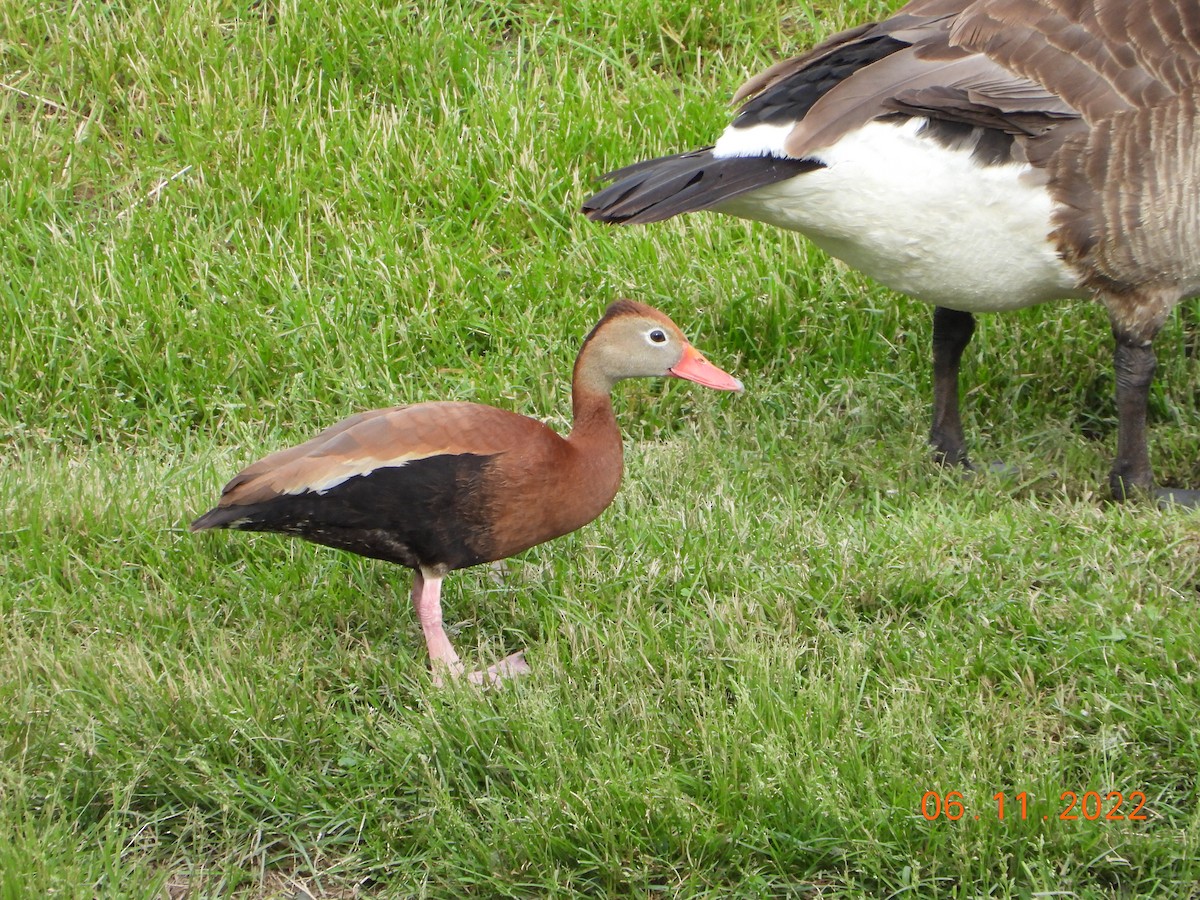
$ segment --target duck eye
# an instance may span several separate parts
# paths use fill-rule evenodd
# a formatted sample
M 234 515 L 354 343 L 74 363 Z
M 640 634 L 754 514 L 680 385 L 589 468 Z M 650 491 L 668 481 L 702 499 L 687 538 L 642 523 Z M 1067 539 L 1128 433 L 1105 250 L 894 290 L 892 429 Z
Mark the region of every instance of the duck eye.
M 659 329 L 655 329 L 650 332 L 648 336 L 653 343 L 660 344 L 667 342 L 667 336 L 663 330 Z

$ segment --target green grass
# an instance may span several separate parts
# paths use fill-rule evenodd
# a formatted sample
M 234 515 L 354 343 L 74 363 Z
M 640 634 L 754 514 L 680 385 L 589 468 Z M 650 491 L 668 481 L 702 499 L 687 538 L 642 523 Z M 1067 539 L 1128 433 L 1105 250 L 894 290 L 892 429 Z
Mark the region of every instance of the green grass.
M 52 897 L 1188 897 L 1199 883 L 1200 529 L 1193 514 L 1105 503 L 1103 486 L 1115 435 L 1108 329 L 1101 309 L 1079 302 L 983 319 L 964 368 L 966 421 L 976 459 L 1014 463 L 1021 477 L 962 480 L 927 459 L 929 311 L 829 261 L 793 235 L 705 215 L 626 232 L 589 224 L 575 210 L 606 169 L 710 141 L 728 119 L 727 98 L 748 73 L 841 27 L 887 11 L 881 2 L 695 4 L 678 0 L 223 2 L 14 3 L 0 5 L 0 855 L 0 898 Z M 595 524 L 493 570 L 467 570 L 447 580 L 446 615 L 459 650 L 482 661 L 527 646 L 535 675 L 502 691 L 432 688 L 403 570 L 276 537 L 185 532 L 238 467 L 361 408 L 442 397 L 496 403 L 567 426 L 566 377 L 581 338 L 610 300 L 625 295 L 664 307 L 713 360 L 747 381 L 738 398 L 679 383 L 626 383 L 617 392 L 629 463 L 623 493 Z M 1200 485 L 1200 361 L 1189 353 L 1199 309 L 1193 302 L 1164 330 L 1150 426 L 1161 482 Z M 1060 821 L 1062 792 L 1144 791 L 1148 821 Z M 919 812 L 926 791 L 963 793 L 965 818 L 928 822 Z M 1033 798 L 1026 822 L 1015 816 L 1018 791 Z

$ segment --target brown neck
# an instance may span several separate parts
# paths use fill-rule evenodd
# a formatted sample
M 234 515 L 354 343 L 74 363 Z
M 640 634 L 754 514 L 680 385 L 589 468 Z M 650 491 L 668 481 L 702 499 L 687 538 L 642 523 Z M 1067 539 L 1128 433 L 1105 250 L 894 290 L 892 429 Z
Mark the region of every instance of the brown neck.
M 620 448 L 621 439 L 611 400 L 612 381 L 590 364 L 589 344 L 585 344 L 575 364 L 572 381 L 573 427 L 567 439 L 576 445 L 588 444 L 593 453 L 600 449 L 599 445 L 610 445 L 614 443 Z
M 607 376 L 588 364 L 589 348 L 586 343 L 576 363 L 572 381 L 573 426 L 566 440 L 573 453 L 577 482 L 589 496 L 589 500 L 601 509 L 609 504 L 619 487 L 623 466 L 623 452 L 621 434 L 615 416 L 611 400 L 612 383 Z
M 591 445 L 598 442 L 602 444 L 615 443 L 620 446 L 621 436 L 609 394 L 582 390 L 576 387 L 573 392 L 572 400 L 573 412 L 573 425 L 567 440 L 577 445 L 586 444 Z

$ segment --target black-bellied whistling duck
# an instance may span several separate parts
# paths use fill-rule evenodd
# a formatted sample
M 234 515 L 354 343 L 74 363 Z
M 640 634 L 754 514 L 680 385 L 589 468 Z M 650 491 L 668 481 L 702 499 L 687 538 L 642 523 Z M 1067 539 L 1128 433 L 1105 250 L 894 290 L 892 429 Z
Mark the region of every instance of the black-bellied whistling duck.
M 616 182 L 583 203 L 589 218 L 618 223 L 653 222 L 691 211 L 709 209 L 802 232 L 821 248 L 893 288 L 933 305 L 934 404 L 930 438 L 936 455 L 945 462 L 969 465 L 959 410 L 959 363 L 975 327 L 973 313 L 1009 310 L 1058 299 L 1093 297 L 1105 305 L 1114 336 L 1118 435 L 1109 486 L 1117 499 L 1138 493 L 1200 506 L 1200 491 L 1156 489 L 1148 449 L 1145 412 L 1155 364 L 1152 342 L 1176 302 L 1200 294 L 1200 4 L 1196 0 L 913 0 L 888 19 L 838 33 L 801 56 L 782 61 L 748 81 L 734 96 L 745 103 L 712 148 L 640 162 L 609 174 Z
M 191 524 L 192 531 L 217 528 L 283 533 L 414 569 L 412 600 L 426 640 L 436 683 L 441 684 L 443 669 L 456 678 L 465 671 L 443 628 L 440 595 L 441 580 L 452 570 L 503 559 L 580 528 L 598 516 L 614 499 L 623 473 L 622 441 L 610 398 L 615 382 L 633 377 L 674 376 L 721 390 L 741 390 L 742 383 L 707 361 L 663 312 L 629 300 L 613 303 L 585 340 L 575 363 L 572 384 L 573 428 L 565 439 L 539 421 L 498 408 L 466 402 L 434 402 L 364 412 L 344 420 L 301 445 L 273 453 L 239 473 L 224 488 L 218 505 Z M 484 684 L 529 671 L 521 651 L 468 678 Z

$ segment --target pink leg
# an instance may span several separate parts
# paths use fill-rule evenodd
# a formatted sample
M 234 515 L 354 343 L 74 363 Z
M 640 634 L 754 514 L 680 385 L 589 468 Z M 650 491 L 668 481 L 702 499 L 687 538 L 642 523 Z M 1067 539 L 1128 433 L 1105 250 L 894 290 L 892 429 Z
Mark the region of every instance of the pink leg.
M 447 670 L 452 678 L 461 677 L 464 668 L 444 631 L 440 599 L 441 578 L 417 569 L 414 574 L 412 597 L 416 614 L 423 630 L 432 667 L 434 684 L 439 687 L 443 685 L 443 670 Z
M 418 569 L 414 574 L 412 597 L 415 610 L 425 636 L 432 669 L 434 685 L 440 688 L 444 683 L 444 673 L 448 672 L 451 678 L 458 679 L 464 675 L 464 667 L 444 630 L 440 599 L 441 577 Z M 485 670 L 470 673 L 466 676 L 473 684 L 488 685 L 499 684 L 503 679 L 529 673 L 530 669 L 524 658 L 524 651 L 518 651 Z

